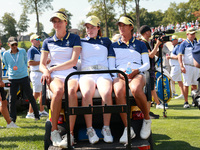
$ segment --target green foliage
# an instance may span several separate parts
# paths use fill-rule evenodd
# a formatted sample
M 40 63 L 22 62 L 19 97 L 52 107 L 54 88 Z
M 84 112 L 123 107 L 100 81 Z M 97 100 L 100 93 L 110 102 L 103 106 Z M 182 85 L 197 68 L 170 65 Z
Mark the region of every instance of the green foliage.
M 18 47 L 23 48 L 27 51 L 31 46 L 32 45 L 30 41 L 22 41 L 18 42 Z
M 104 29 L 103 34 L 103 36 L 108 36 L 109 38 L 111 34 L 112 35 L 116 30 L 115 20 L 115 16 L 114 12 L 115 12 L 114 8 L 112 4 L 113 3 L 108 0 L 88 0 L 92 6 L 91 11 L 86 15 L 89 16 L 94 15 L 98 17 L 100 19 L 101 23 L 101 29 Z
M 69 11 L 64 8 L 62 8 L 58 10 L 64 12 L 67 16 L 67 21 L 68 23 L 66 28 L 69 29 L 71 29 L 71 21 L 70 21 L 72 16 L 73 16 Z
M 51 4 L 51 2 L 54 0 L 21 0 L 20 4 L 24 7 L 22 8 L 27 11 L 27 13 L 31 14 L 34 13 L 36 14 L 37 26 L 37 33 L 38 35 L 41 30 L 38 28 L 40 28 L 39 19 L 39 13 L 40 15 L 44 12 L 49 9 L 53 10 L 53 8 Z
M 14 14 L 12 13 L 5 13 L 3 17 L 2 18 L 1 23 L 4 29 L 3 28 L 4 35 L 8 38 L 11 36 L 17 36 L 16 26 L 17 26 L 16 20 L 14 18 Z
M 39 30 L 38 35 L 41 35 L 44 30 L 44 27 L 42 23 L 40 21 L 39 26 Z M 37 27 L 37 22 L 36 24 L 36 29 Z
M 20 19 L 17 25 L 18 28 L 20 33 L 26 32 L 28 27 L 29 27 L 28 22 L 31 20 L 29 19 L 28 18 L 28 17 L 25 10 L 24 10 L 22 14 L 20 15 Z

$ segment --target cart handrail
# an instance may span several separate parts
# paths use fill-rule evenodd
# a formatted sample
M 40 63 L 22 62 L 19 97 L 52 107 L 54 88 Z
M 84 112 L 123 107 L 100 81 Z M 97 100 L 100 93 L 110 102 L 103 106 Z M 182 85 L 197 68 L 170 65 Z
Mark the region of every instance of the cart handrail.
M 129 97 L 128 78 L 126 74 L 123 71 L 119 70 L 100 70 L 96 71 L 78 71 L 70 73 L 67 77 L 66 76 L 64 87 L 65 85 L 65 111 L 66 115 L 67 129 L 66 128 L 67 132 L 68 148 L 68 149 L 72 149 L 71 143 L 70 132 L 70 123 L 69 119 L 70 113 L 69 115 L 70 110 L 68 100 L 68 82 L 71 76 L 75 75 L 88 74 L 96 74 L 111 73 L 109 74 L 116 73 L 121 74 L 123 75 L 125 80 L 126 94 L 126 105 L 127 103 L 126 111 L 125 111 L 127 114 L 127 124 L 128 130 L 127 128 L 128 144 L 127 143 L 126 148 L 130 150 L 131 149 L 131 145 L 130 130 L 130 104 Z

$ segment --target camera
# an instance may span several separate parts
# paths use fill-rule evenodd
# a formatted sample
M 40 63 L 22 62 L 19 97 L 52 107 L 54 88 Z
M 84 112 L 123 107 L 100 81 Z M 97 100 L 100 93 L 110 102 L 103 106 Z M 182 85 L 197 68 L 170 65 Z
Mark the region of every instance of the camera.
M 171 36 L 166 36 L 166 34 L 172 34 L 176 31 L 172 29 L 168 29 L 170 30 L 162 31 L 157 31 L 153 33 L 153 39 L 156 39 L 154 40 L 158 39 L 162 42 L 172 41 L 171 40 Z

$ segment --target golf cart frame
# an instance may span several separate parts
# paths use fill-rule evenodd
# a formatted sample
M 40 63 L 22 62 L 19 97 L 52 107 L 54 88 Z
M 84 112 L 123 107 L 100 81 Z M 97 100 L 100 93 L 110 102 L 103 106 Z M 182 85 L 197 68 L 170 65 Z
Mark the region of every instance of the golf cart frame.
M 68 75 L 65 80 L 65 97 L 62 101 L 62 108 L 64 108 L 64 112 L 66 121 L 66 130 L 68 142 L 68 150 L 75 149 L 75 150 L 84 149 L 125 149 L 130 150 L 134 149 L 149 150 L 153 150 L 153 148 L 152 133 L 150 136 L 147 140 L 143 140 L 139 137 L 131 140 L 130 135 L 130 127 L 131 125 L 138 136 L 136 129 L 140 131 L 142 125 L 143 119 L 141 120 L 133 120 L 130 118 L 131 110 L 131 106 L 136 106 L 136 104 L 133 96 L 129 96 L 130 94 L 128 83 L 128 79 L 126 75 L 123 71 L 117 70 L 100 70 L 98 71 L 79 71 L 73 72 Z M 75 107 L 69 107 L 68 98 L 68 82 L 71 76 L 75 75 L 90 74 L 104 74 L 106 73 L 110 73 L 108 74 L 116 73 L 121 74 L 123 75 L 125 79 L 126 93 L 126 104 L 124 105 L 95 105 L 95 101 L 93 106 L 89 105 L 90 106 L 86 107 L 81 106 L 82 97 L 78 99 L 79 106 Z M 70 137 L 69 116 L 72 115 L 77 115 L 77 116 L 86 114 L 101 115 L 104 113 L 106 113 L 117 114 L 119 117 L 119 113 L 126 113 L 127 115 L 127 131 L 128 143 L 124 146 L 123 144 L 119 144 L 119 142 L 114 141 L 114 143 L 110 144 L 108 144 L 101 142 L 98 143 L 93 145 L 89 144 L 88 140 L 83 142 L 79 142 L 75 147 L 71 145 Z M 147 80 L 146 84 L 145 93 L 147 97 L 147 99 L 152 97 L 151 96 L 150 86 L 149 79 L 149 72 L 147 72 L 146 75 L 146 80 Z M 47 104 L 48 103 L 46 102 L 51 100 L 46 98 L 46 85 L 44 85 L 42 94 L 43 93 L 42 97 L 43 101 L 43 104 Z M 101 97 L 99 98 L 94 98 L 92 99 L 96 101 L 101 102 Z M 114 101 L 115 97 L 114 92 L 112 95 Z M 55 148 L 47 148 L 49 149 L 59 149 L 55 147 L 53 147 Z M 76 122 L 78 121 L 77 119 Z

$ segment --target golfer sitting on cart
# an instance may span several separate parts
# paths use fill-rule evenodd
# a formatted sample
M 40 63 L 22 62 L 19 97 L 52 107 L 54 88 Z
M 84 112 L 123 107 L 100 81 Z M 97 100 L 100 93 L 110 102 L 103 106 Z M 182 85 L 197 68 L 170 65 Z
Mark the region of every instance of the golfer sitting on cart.
M 109 69 L 117 69 L 125 71 L 129 63 L 132 70 L 131 74 L 127 74 L 129 81 L 129 87 L 135 99 L 137 105 L 141 110 L 143 112 L 144 116 L 143 124 L 140 133 L 140 137 L 143 139 L 147 139 L 151 132 L 151 122 L 147 105 L 147 100 L 146 96 L 143 91 L 143 87 L 144 87 L 146 83 L 144 75 L 144 71 L 147 71 L 150 67 L 148 52 L 146 45 L 142 42 L 138 40 L 133 37 L 133 33 L 134 27 L 132 18 L 128 16 L 122 16 L 117 23 L 118 27 L 121 37 L 118 41 L 112 44 L 109 50 Z M 115 95 L 117 104 L 126 104 L 125 93 L 125 83 L 124 78 L 120 73 L 114 80 L 113 82 Z M 127 143 L 127 117 L 125 113 L 120 113 L 121 117 L 125 127 L 123 135 L 120 139 L 120 143 Z M 131 138 L 134 138 L 136 136 L 134 132 L 133 128 L 131 128 Z

